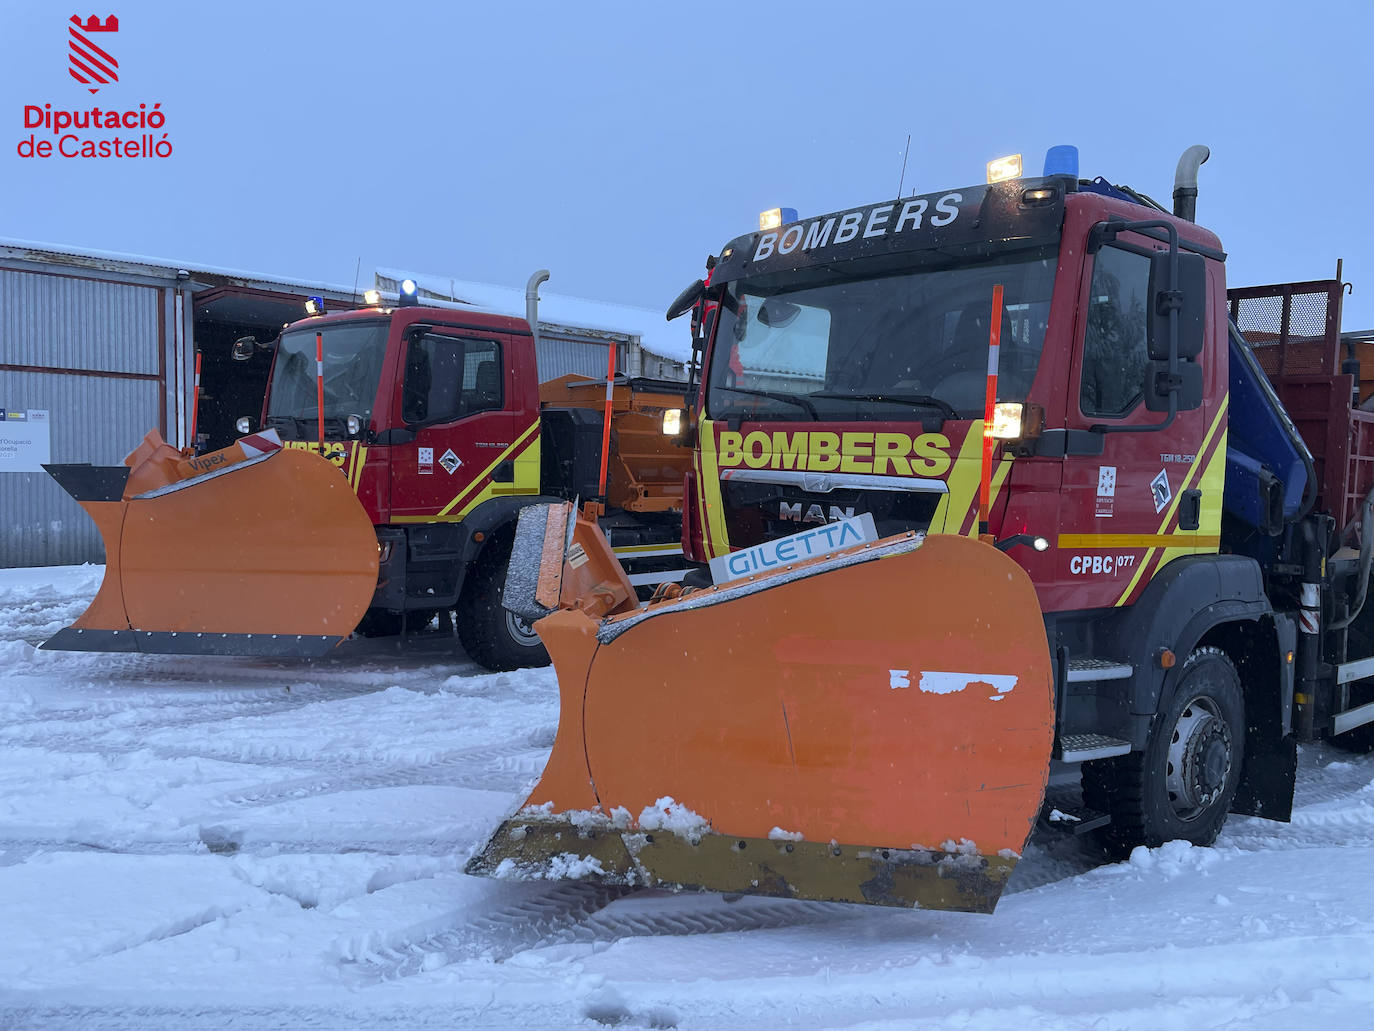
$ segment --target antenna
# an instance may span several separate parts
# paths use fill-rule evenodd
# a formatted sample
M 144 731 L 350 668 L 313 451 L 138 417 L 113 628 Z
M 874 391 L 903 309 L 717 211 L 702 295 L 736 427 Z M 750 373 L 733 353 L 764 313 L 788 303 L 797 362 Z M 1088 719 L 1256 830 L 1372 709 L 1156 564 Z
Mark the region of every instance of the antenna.
M 909 151 L 911 135 L 908 134 L 905 148 L 903 158 L 901 173 L 899 180 L 899 187 L 896 196 L 900 199 L 904 182 L 905 169 L 907 164 L 907 159 Z
M 357 298 L 357 288 L 360 271 L 361 258 L 359 255 L 355 269 L 355 280 L 353 290 L 354 297 Z

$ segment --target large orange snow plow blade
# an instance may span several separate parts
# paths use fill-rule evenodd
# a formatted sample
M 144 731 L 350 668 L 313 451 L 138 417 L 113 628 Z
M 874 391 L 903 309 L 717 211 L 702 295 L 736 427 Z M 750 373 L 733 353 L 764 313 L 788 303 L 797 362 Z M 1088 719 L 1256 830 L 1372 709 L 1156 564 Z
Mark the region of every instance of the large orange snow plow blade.
M 378 546 L 372 524 L 339 470 L 313 452 L 283 449 L 270 437 L 249 438 L 219 452 L 188 459 L 152 431 L 120 468 L 54 464 L 47 471 L 77 500 L 100 528 L 107 555 L 105 577 L 94 601 L 81 617 L 43 644 L 48 649 L 189 654 L 320 655 L 349 635 L 366 611 L 377 585 Z
M 1043 798 L 1052 747 L 1053 709 L 1050 654 L 1033 586 L 1020 567 L 990 545 L 961 537 L 899 535 L 637 609 L 599 529 L 583 520 L 567 535 L 568 506 L 551 506 L 523 516 L 506 603 L 525 604 L 526 619 L 554 610 L 535 624 L 556 667 L 561 695 L 560 725 L 546 771 L 528 799 L 469 863 L 469 872 L 516 877 L 596 877 L 615 883 L 980 912 L 991 911 L 1030 833 Z M 539 572 L 517 570 L 518 558 L 542 554 Z

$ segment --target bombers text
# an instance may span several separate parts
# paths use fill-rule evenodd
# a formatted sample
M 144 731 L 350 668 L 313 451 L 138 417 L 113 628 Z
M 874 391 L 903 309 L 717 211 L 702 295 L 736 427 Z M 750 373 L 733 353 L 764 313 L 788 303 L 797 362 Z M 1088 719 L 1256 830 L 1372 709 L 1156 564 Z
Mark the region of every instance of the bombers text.
M 861 431 L 840 433 L 821 431 L 781 432 L 754 431 L 747 434 L 734 431 L 724 431 L 719 434 L 717 461 L 719 467 L 765 468 L 820 472 L 825 471 L 941 477 L 948 471 L 952 463 L 949 438 L 940 433 L 923 433 L 914 437 L 902 432 Z
M 799 249 L 807 253 L 852 241 L 900 234 L 912 230 L 920 230 L 927 219 L 930 226 L 938 228 L 952 224 L 959 215 L 959 205 L 964 199 L 960 192 L 949 192 L 932 201 L 925 197 L 913 198 L 901 203 L 895 202 L 815 219 L 807 223 L 798 222 L 782 229 L 761 234 L 752 260 L 757 262 L 776 254 L 787 255 Z

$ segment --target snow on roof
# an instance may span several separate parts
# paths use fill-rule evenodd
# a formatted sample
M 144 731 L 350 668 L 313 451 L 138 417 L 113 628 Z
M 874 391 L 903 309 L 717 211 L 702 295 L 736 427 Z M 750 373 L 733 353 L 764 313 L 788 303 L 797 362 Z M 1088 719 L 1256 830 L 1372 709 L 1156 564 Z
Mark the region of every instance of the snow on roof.
M 288 277 L 211 265 L 197 262 L 185 262 L 165 258 L 0 237 L 0 251 L 9 252 L 5 256 L 48 263 L 59 263 L 172 279 L 178 278 L 178 273 L 187 272 L 193 281 L 198 275 L 213 276 L 234 281 L 238 284 L 297 294 L 309 292 L 337 299 L 353 299 L 357 293 L 348 286 L 309 279 Z
M 667 323 L 661 311 L 546 292 L 546 285 L 540 289 L 539 318 L 541 325 L 606 332 L 639 337 L 643 349 L 655 355 L 685 364 L 690 355 L 690 333 L 684 322 Z M 469 304 L 486 311 L 518 317 L 525 316 L 525 287 L 506 287 L 393 268 L 377 267 L 376 272 L 378 288 L 392 289 L 403 279 L 412 278 L 427 301 L 432 298 Z

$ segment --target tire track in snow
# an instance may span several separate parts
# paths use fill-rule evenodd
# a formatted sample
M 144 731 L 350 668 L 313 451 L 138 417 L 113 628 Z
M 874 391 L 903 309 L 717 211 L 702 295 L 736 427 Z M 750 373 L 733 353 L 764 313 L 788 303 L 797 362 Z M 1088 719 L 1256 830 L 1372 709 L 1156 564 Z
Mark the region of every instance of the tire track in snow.
M 531 899 L 479 916 L 470 917 L 454 928 L 408 942 L 367 949 L 356 963 L 359 977 L 367 982 L 405 978 L 454 963 L 478 959 L 503 961 L 531 949 L 570 944 L 608 944 L 628 937 L 671 937 L 763 931 L 862 918 L 856 907 L 841 904 L 747 897 L 728 903 L 719 895 L 652 893 L 583 881 L 565 883 Z M 623 909 L 612 905 L 621 898 L 647 896 L 648 906 Z
M 36 855 L 61 852 L 104 853 L 122 855 L 241 855 L 245 856 L 370 854 L 389 856 L 420 856 L 441 858 L 464 855 L 472 846 L 471 836 L 438 837 L 420 840 L 379 839 L 373 840 L 279 841 L 255 843 L 252 847 L 241 847 L 234 832 L 219 833 L 222 828 L 208 827 L 198 828 L 199 837 L 161 841 L 84 841 L 76 839 L 32 838 L 0 839 L 0 868 L 19 864 Z
M 345 958 L 344 965 L 352 967 L 360 981 L 371 982 L 403 978 L 453 963 L 484 957 L 501 960 L 544 943 L 583 922 L 634 889 L 585 881 L 558 883 L 548 891 L 487 913 L 469 915 L 457 927 L 415 940 L 379 945 L 368 943 L 350 949 L 361 958 Z
M 532 747 L 526 743 L 477 747 L 442 754 L 424 762 L 396 764 L 365 772 L 358 772 L 358 763 L 349 761 L 330 761 L 326 771 L 312 776 L 227 793 L 212 802 L 230 809 L 259 808 L 316 796 L 387 787 L 428 786 L 458 787 L 516 793 L 543 769 L 549 751 L 547 747 Z
M 92 710 L 63 710 L 8 722 L 0 730 L 0 742 L 55 752 L 121 754 L 146 750 L 166 758 L 205 757 L 205 749 L 150 746 L 143 741 L 149 735 L 221 722 L 242 717 L 250 718 L 285 714 L 309 705 L 379 693 L 392 685 L 376 684 L 368 686 L 342 685 L 326 687 L 312 685 L 294 690 L 282 687 L 262 688 L 246 698 L 181 699 L 163 700 L 143 695 L 124 704 L 101 700 L 93 703 Z M 108 737 L 134 737 L 134 741 L 108 741 Z M 240 761 L 232 757 L 217 757 L 229 761 Z M 64 728 L 54 733 L 54 723 Z M 286 762 L 278 756 L 273 762 Z

